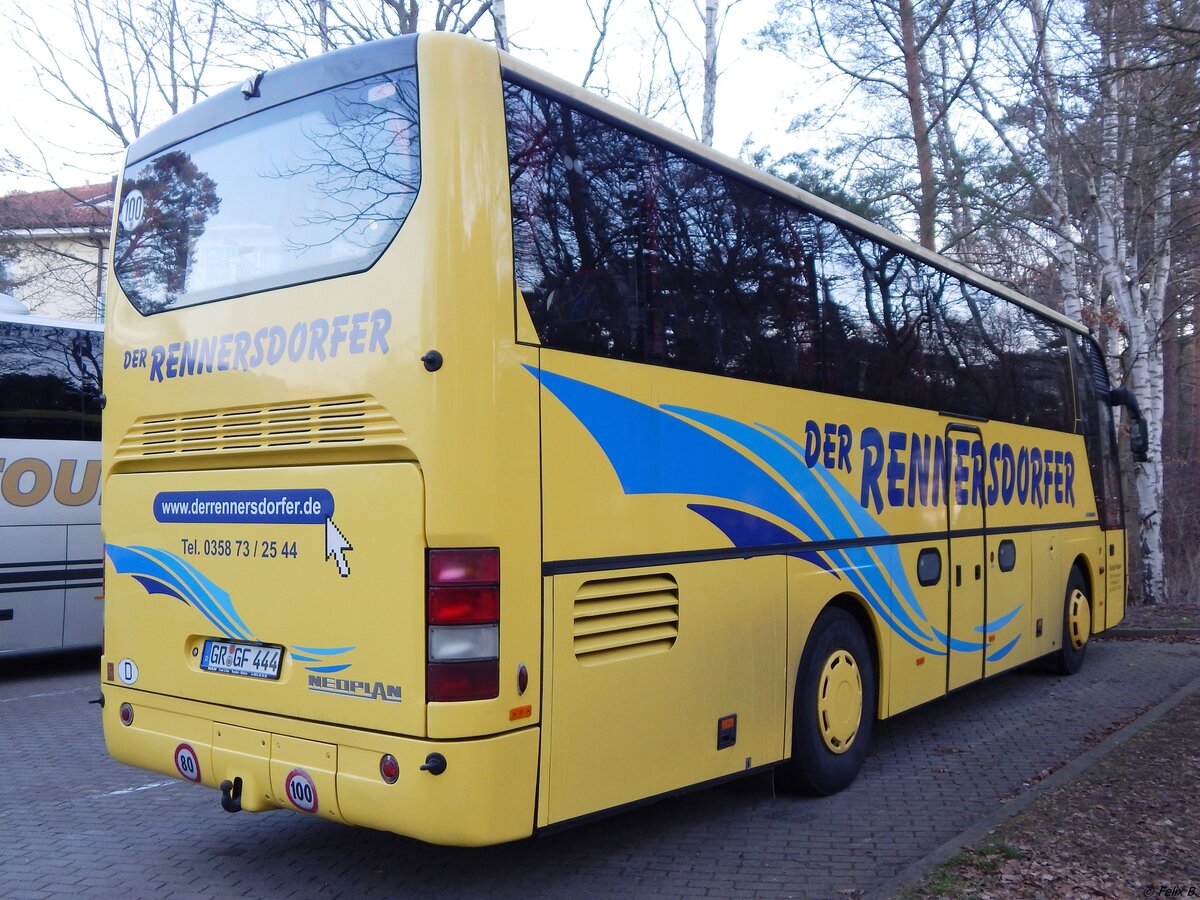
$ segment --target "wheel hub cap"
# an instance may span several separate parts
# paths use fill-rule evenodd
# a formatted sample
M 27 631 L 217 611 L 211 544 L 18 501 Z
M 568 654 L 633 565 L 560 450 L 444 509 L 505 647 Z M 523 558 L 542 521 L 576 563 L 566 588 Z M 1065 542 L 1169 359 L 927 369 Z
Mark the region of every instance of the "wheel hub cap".
M 1090 610 L 1086 596 L 1077 588 L 1072 594 L 1069 601 L 1069 614 L 1068 619 L 1069 639 L 1074 650 L 1080 650 L 1086 643 L 1090 635 Z
M 863 688 L 859 669 L 853 656 L 847 650 L 839 649 L 830 655 L 823 668 L 818 687 L 817 709 L 819 730 L 824 744 L 832 753 L 839 754 L 846 752 L 854 742 L 861 722 L 863 703 Z

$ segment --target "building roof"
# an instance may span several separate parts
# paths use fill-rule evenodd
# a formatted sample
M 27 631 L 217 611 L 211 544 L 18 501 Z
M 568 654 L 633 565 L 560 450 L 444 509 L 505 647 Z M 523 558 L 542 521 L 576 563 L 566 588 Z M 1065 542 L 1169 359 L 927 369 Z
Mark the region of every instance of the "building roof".
M 95 228 L 107 230 L 111 223 L 114 185 L 110 183 L 24 193 L 15 193 L 0 197 L 0 229 L 7 230 L 19 229 L 24 230 L 78 228 Z

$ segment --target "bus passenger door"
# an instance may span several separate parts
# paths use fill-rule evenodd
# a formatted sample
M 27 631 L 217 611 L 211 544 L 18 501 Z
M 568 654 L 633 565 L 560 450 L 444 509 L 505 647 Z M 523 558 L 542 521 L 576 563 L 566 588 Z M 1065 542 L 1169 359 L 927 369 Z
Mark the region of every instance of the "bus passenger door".
M 946 429 L 945 476 L 949 539 L 949 659 L 947 689 L 951 690 L 979 679 L 984 676 L 984 629 L 986 621 L 986 604 L 984 447 L 980 430 L 972 426 L 953 424 Z

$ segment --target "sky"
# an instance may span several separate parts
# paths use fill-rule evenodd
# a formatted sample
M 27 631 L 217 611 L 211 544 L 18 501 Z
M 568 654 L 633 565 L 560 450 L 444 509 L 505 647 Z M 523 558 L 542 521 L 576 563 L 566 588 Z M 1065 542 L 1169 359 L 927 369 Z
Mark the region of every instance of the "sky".
M 757 49 L 755 33 L 770 18 L 774 0 L 738 0 L 728 14 L 718 56 L 721 73 L 718 89 L 714 146 L 736 157 L 749 137 L 757 146 L 768 145 L 776 156 L 797 148 L 798 137 L 787 135 L 786 127 L 796 111 L 797 98 L 811 97 L 816 90 L 816 76 L 775 53 Z M 94 124 L 50 99 L 39 89 L 23 55 L 13 47 L 11 26 L 0 27 L 0 78 L 7 87 L 0 102 L 0 151 L 9 151 L 40 168 L 43 153 L 58 182 L 65 185 L 107 181 L 119 164 L 118 159 L 90 152 L 104 139 Z M 516 55 L 576 84 L 582 79 L 596 35 L 583 0 L 507 0 L 510 37 Z M 633 105 L 649 70 L 643 35 L 648 35 L 653 24 L 643 0 L 617 0 L 606 46 L 610 52 L 602 70 L 594 75 L 589 87 L 609 86 L 611 99 Z M 702 21 L 691 0 L 674 0 L 678 15 L 698 45 L 703 43 Z M 0 192 L 50 188 L 45 178 L 20 178 L 0 173 Z M 698 129 L 700 110 L 699 55 L 691 51 L 696 71 L 692 114 Z M 686 120 L 678 116 L 662 116 L 659 120 L 690 135 Z M 17 0 L 0 0 L 0 23 L 7 17 Z M 666 75 L 666 58 L 661 54 L 655 62 L 660 74 Z M 39 7 L 48 11 L 54 0 L 40 0 Z M 676 51 L 691 49 L 677 38 Z M 68 27 L 63 27 L 64 45 L 71 39 Z

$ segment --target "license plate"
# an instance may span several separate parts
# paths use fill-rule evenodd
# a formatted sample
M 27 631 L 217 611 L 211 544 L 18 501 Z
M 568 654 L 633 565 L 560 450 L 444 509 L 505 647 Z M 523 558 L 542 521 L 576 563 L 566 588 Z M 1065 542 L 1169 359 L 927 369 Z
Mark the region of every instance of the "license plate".
M 283 648 L 278 647 L 207 639 L 205 643 L 200 668 L 207 671 L 270 679 L 278 679 Z

